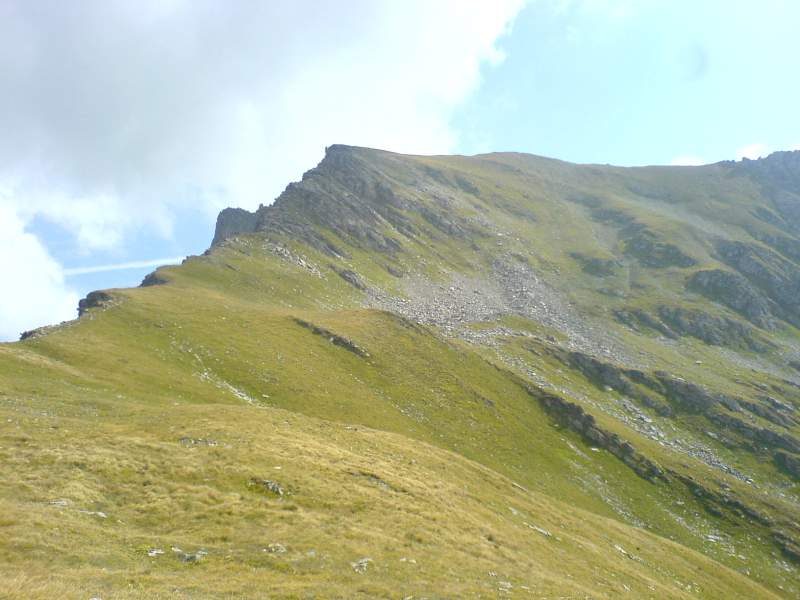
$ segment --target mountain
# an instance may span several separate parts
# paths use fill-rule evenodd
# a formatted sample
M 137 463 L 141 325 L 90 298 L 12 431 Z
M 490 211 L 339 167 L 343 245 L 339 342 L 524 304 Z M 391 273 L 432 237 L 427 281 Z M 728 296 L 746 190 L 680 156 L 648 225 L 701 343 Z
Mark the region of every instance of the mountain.
M 414 597 L 795 598 L 800 590 L 800 152 L 776 153 L 764 159 L 693 167 L 578 165 L 514 152 L 466 156 L 412 156 L 338 145 L 327 148 L 324 160 L 267 207 L 222 210 L 209 251 L 148 275 L 140 288 L 94 291 L 81 302 L 79 320 L 26 333 L 22 342 L 0 345 L 0 586 L 10 598 Z

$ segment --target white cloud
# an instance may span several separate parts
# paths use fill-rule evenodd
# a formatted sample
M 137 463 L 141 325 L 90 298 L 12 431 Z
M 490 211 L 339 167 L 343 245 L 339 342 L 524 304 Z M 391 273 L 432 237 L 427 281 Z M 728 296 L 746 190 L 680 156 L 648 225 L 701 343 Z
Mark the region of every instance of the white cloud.
M 294 2 L 290 3 L 176 2 L 85 2 L 78 4 L 19 1 L 0 9 L 0 67 L 4 74 L 0 88 L 0 183 L 10 188 L 24 217 L 39 213 L 69 228 L 88 249 L 117 246 L 131 229 L 151 226 L 168 235 L 176 208 L 204 205 L 212 212 L 230 203 L 250 207 L 271 201 L 285 185 L 320 160 L 325 145 L 344 143 L 381 147 L 404 152 L 434 153 L 451 151 L 456 138 L 448 123 L 453 110 L 479 84 L 481 66 L 503 60 L 495 41 L 506 31 L 522 5 L 522 0 L 413 2 L 359 0 L 346 3 Z
M 78 295 L 64 284 L 61 268 L 50 256 L 36 237 L 24 231 L 24 224 L 17 214 L 6 204 L 0 203 L 0 270 L 4 283 L 4 291 L 0 296 L 0 340 L 15 340 L 22 331 L 48 323 L 75 318 L 78 299 Z
M 63 269 L 63 273 L 66 277 L 94 273 L 153 267 L 180 263 L 186 257 L 169 257 L 150 260 L 128 261 L 129 262 L 111 264 L 69 268 Z
M 448 124 L 455 108 L 480 84 L 480 69 L 504 59 L 496 41 L 507 31 L 525 0 L 440 0 L 317 2 L 258 2 L 89 0 L 78 3 L 37 0 L 0 2 L 0 185 L 3 210 L 14 213 L 13 239 L 24 240 L 35 259 L 25 270 L 30 278 L 57 291 L 51 312 L 30 309 L 43 323 L 63 318 L 61 299 L 67 298 L 57 267 L 40 243 L 22 230 L 36 218 L 52 221 L 72 233 L 76 247 L 87 252 L 119 248 L 132 231 L 145 230 L 169 237 L 177 214 L 197 207 L 211 215 L 226 205 L 251 207 L 271 202 L 287 183 L 318 162 L 327 144 L 342 143 L 421 153 L 444 153 L 453 150 L 457 135 Z M 6 280 L 19 274 L 7 246 L 0 276 Z M 22 322 L 21 308 L 9 304 L 3 308 L 3 323 Z
M 670 161 L 670 165 L 677 166 L 697 166 L 707 164 L 710 162 L 705 159 L 700 157 L 694 156 L 680 156 L 675 158 Z
M 756 159 L 767 156 L 771 151 L 767 145 L 759 142 L 760 143 L 753 143 L 740 148 L 736 152 L 736 160 L 742 160 L 743 158 Z

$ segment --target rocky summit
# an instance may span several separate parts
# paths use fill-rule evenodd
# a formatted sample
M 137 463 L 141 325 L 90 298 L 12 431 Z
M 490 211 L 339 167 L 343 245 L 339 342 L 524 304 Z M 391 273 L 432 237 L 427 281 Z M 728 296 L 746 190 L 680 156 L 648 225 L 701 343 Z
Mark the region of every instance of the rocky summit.
M 232 207 L 221 212 L 209 251 L 149 275 L 139 288 L 95 291 L 82 301 L 77 320 L 25 333 L 19 343 L 0 345 L 0 592 L 8 598 L 796 598 L 800 596 L 800 152 L 778 152 L 764 159 L 688 167 L 580 165 L 529 155 L 415 156 L 337 145 L 329 147 L 321 163 L 255 213 Z

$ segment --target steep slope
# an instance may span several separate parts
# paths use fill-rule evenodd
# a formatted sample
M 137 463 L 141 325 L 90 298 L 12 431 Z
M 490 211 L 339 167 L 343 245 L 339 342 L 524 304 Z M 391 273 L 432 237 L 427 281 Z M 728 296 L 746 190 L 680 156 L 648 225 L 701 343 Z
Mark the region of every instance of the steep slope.
M 22 343 L 0 346 L 0 450 L 3 454 L 2 575 L 13 595 L 49 597 L 62 588 L 75 597 L 405 596 L 792 597 L 800 592 L 797 479 L 800 475 L 798 304 L 800 237 L 796 224 L 800 153 L 778 153 L 765 160 L 694 168 L 581 166 L 517 153 L 465 157 L 418 157 L 333 145 L 320 165 L 255 214 L 233 208 L 221 212 L 210 252 L 149 275 L 143 288 L 90 293 L 78 321 L 30 333 Z

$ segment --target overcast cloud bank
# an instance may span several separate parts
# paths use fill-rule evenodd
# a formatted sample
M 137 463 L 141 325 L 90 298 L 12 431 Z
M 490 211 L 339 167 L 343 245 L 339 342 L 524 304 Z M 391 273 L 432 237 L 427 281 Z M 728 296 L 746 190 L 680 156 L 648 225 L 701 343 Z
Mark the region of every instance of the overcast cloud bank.
M 211 215 L 226 205 L 249 207 L 271 202 L 284 186 L 320 159 L 327 144 L 340 143 L 386 148 L 401 152 L 444 153 L 451 151 L 457 138 L 449 123 L 453 110 L 479 85 L 481 68 L 503 60 L 496 41 L 509 30 L 523 0 L 414 2 L 356 0 L 345 3 L 309 1 L 270 3 L 157 1 L 143 2 L 13 2 L 0 4 L 0 131 L 0 218 L 0 276 L 13 284 L 15 297 L 4 299 L 0 309 L 0 339 L 15 339 L 19 330 L 74 317 L 77 297 L 64 283 L 63 269 L 48 253 L 42 242 L 25 230 L 36 217 L 65 228 L 74 243 L 87 252 L 120 247 L 131 233 L 143 228 L 168 237 L 181 210 L 200 207 Z

